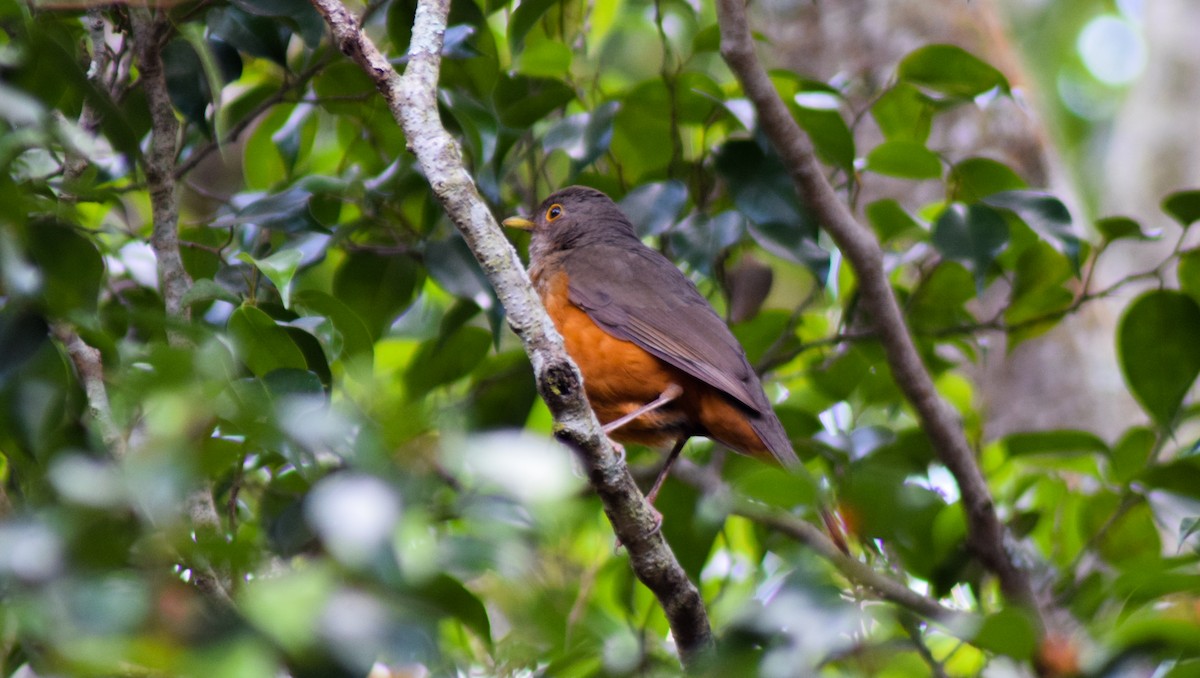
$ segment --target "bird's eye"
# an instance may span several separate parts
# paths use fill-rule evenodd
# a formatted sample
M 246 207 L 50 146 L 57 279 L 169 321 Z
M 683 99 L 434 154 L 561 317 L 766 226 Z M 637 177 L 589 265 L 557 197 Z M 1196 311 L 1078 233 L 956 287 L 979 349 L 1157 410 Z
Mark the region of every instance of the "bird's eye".
M 560 217 L 563 212 L 563 208 L 558 204 L 554 204 L 547 209 L 546 216 L 547 221 L 553 221 Z

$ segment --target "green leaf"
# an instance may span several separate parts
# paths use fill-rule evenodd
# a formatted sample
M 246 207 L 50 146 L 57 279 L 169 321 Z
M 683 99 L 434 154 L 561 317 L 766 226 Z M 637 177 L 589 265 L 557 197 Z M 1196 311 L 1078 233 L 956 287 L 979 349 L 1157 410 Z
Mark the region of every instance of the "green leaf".
M 217 300 L 225 301 L 231 304 L 236 305 L 240 303 L 240 299 L 230 291 L 213 280 L 208 278 L 203 278 L 195 281 L 183 296 L 182 305 L 187 306 Z
M 1053 430 L 1010 434 L 1003 439 L 1003 444 L 1011 457 L 1045 454 L 1055 455 L 1093 454 L 1091 453 L 1108 454 L 1108 447 L 1103 440 L 1090 432 L 1078 430 Z
M 563 0 L 528 0 L 520 3 L 513 12 L 508 23 L 508 32 L 509 42 L 515 52 L 520 50 L 526 36 L 536 23 L 551 8 Z
M 256 376 L 261 377 L 277 369 L 290 368 L 305 370 L 308 366 L 304 354 L 285 329 L 276 324 L 267 314 L 255 307 L 243 305 L 234 310 L 227 324 L 227 329 L 237 354 Z
M 1200 219 L 1200 190 L 1188 190 L 1173 193 L 1167 196 L 1162 203 L 1163 211 L 1177 221 L 1185 229 Z
M 269 59 L 287 68 L 287 42 L 289 31 L 284 25 L 268 18 L 252 15 L 235 6 L 215 7 L 207 13 L 207 21 L 210 32 L 241 51 L 252 55 Z
M 866 158 L 866 170 L 885 175 L 901 178 L 919 180 L 940 178 L 942 171 L 942 165 L 939 157 L 919 142 L 903 140 L 886 141 L 875 147 Z
M 188 120 L 204 129 L 208 127 L 206 112 L 208 106 L 212 101 L 211 92 L 201 60 L 189 42 L 181 38 L 175 38 L 163 48 L 162 57 L 168 93 L 173 104 Z
M 1142 295 L 1131 304 L 1120 321 L 1117 338 L 1118 355 L 1126 382 L 1141 405 L 1160 427 L 1171 425 L 1186 394 L 1200 372 L 1200 305 L 1186 294 L 1168 290 L 1155 290 Z
M 373 340 L 378 339 L 391 325 L 398 315 L 412 303 L 416 291 L 423 276 L 419 263 L 411 257 L 403 254 L 388 255 L 367 251 L 349 252 L 334 275 L 333 293 L 360 317 L 366 325 Z
M 964 305 L 976 296 L 970 272 L 959 263 L 951 261 L 943 261 L 927 276 L 920 283 L 914 292 L 907 306 L 908 319 L 914 330 L 920 333 L 934 333 L 947 328 L 967 323 L 974 319 Z
M 523 426 L 537 398 L 536 384 L 527 355 L 521 349 L 499 354 L 472 372 L 472 383 L 468 400 L 468 416 L 471 428 L 477 430 L 503 428 L 519 428 Z
M 1052 195 L 1040 191 L 1013 190 L 993 194 L 983 199 L 983 203 L 998 209 L 1008 210 L 1019 217 L 1041 237 L 1070 258 L 1076 270 L 1081 266 L 1082 242 L 1074 230 L 1072 217 L 1064 203 Z
M 1151 466 L 1135 476 L 1137 480 L 1151 488 L 1166 491 L 1200 501 L 1200 457 L 1190 456 Z
M 1192 249 L 1184 252 L 1180 255 L 1177 267 L 1177 273 L 1181 289 L 1200 302 L 1200 249 Z
M 105 269 L 100 253 L 92 241 L 74 228 L 54 222 L 36 222 L 28 226 L 26 247 L 28 256 L 42 272 L 42 300 L 51 315 L 66 318 L 76 314 L 92 314 L 98 309 L 100 288 Z
M 1034 623 L 1026 611 L 1013 607 L 1009 607 L 987 616 L 974 638 L 973 643 L 982 649 L 1026 661 L 1032 656 L 1037 646 L 1037 634 Z
M 280 294 L 284 308 L 290 308 L 291 296 L 291 284 L 296 272 L 303 257 L 303 253 L 297 249 L 287 249 L 278 251 L 263 259 L 256 259 L 244 251 L 237 257 L 242 261 L 255 265 L 274 285 Z
M 1007 224 L 997 212 L 986 205 L 978 204 L 967 206 L 956 203 L 945 208 L 933 226 L 932 243 L 946 257 L 966 264 L 973 271 L 978 289 L 982 288 L 992 264 L 1009 243 L 1009 229 Z
M 481 600 L 456 579 L 446 574 L 437 574 L 430 580 L 422 581 L 418 587 L 414 587 L 412 591 L 428 604 L 461 622 L 475 633 L 490 647 L 492 643 L 489 615 Z
M 251 623 L 283 647 L 294 653 L 302 652 L 311 646 L 317 638 L 321 614 L 326 602 L 336 588 L 336 578 L 329 568 L 316 563 L 309 567 L 297 569 L 275 577 L 255 578 L 240 589 L 239 606 Z
M 731 140 L 723 145 L 716 153 L 716 169 L 726 181 L 732 198 L 740 213 L 755 224 L 778 224 L 798 237 L 816 240 L 817 225 L 808 212 L 802 207 L 787 171 L 777 156 L 764 150 L 757 142 L 749 140 Z M 795 257 L 796 253 L 790 251 L 791 242 L 783 242 L 783 256 Z
M 1161 231 L 1147 231 L 1136 221 L 1130 217 L 1117 216 L 1098 219 L 1095 223 L 1096 229 L 1105 240 L 1110 242 L 1122 239 L 1149 240 L 1156 239 L 1161 235 Z
M 694 212 L 678 224 L 669 234 L 668 242 L 672 253 L 680 260 L 686 263 L 694 269 L 708 275 L 713 273 L 715 263 L 724 251 L 739 241 L 745 233 L 745 221 L 737 212 L 727 211 L 710 216 L 698 212 Z
M 933 102 L 917 88 L 909 84 L 900 82 L 887 91 L 872 105 L 871 113 L 884 136 L 888 140 L 912 141 L 923 145 L 927 140 L 931 130 L 933 116 L 936 110 Z
M 679 180 L 671 180 L 662 182 L 643 184 L 630 191 L 619 203 L 622 210 L 634 225 L 640 237 L 645 237 L 661 235 L 674 225 L 688 198 L 687 186 Z
M 555 110 L 565 105 L 576 97 L 574 90 L 562 81 L 556 79 L 503 75 L 495 88 L 493 99 L 498 117 L 505 126 L 518 129 L 528 128 Z
M 369 365 L 373 357 L 374 340 L 370 331 L 363 319 L 346 304 L 334 297 L 318 290 L 303 290 L 292 296 L 298 310 L 323 316 L 329 319 L 341 336 L 343 349 L 341 357 L 364 357 Z
M 855 157 L 855 145 L 853 136 L 839 110 L 835 107 L 823 108 L 811 107 L 804 105 L 808 100 L 803 92 L 794 97 L 791 108 L 794 116 L 799 124 L 809 136 L 820 159 L 825 162 L 847 171 L 852 171 Z M 824 99 L 837 103 L 838 98 L 828 94 L 818 94 Z M 814 96 L 809 92 L 808 97 Z
M 1005 312 L 1005 320 L 1015 326 L 1030 320 L 1045 319 L 1036 326 L 1024 329 L 1011 335 L 1008 350 L 1012 350 L 1018 342 L 1050 329 L 1058 320 L 1053 315 L 1069 307 L 1075 295 L 1063 285 L 1074 276 L 1072 264 L 1065 255 L 1057 251 L 1049 244 L 1043 241 L 1039 241 L 1026 248 L 1017 261 L 1014 280 L 1009 305 Z
M 418 398 L 439 386 L 451 383 L 469 374 L 486 356 L 491 344 L 491 333 L 484 329 L 465 325 L 448 336 L 435 338 L 422 343 L 413 357 L 405 374 L 405 383 L 413 397 Z
M 1027 188 L 1026 182 L 1014 171 L 1009 166 L 988 158 L 977 157 L 965 159 L 954 165 L 951 169 L 947 181 L 951 188 L 952 199 L 966 203 L 976 202 L 993 194 Z
M 903 236 L 924 234 L 924 230 L 919 222 L 906 212 L 899 202 L 893 199 L 881 199 L 868 204 L 865 209 L 865 216 L 883 244 Z
M 1129 482 L 1145 469 L 1157 442 L 1157 436 L 1154 431 L 1146 427 L 1138 426 L 1128 430 L 1112 449 L 1110 463 L 1113 475 L 1118 482 L 1124 484 Z
M 997 87 L 1006 92 L 1010 89 L 1008 82 L 1000 71 L 957 46 L 941 44 L 923 46 L 905 56 L 898 68 L 898 76 L 900 80 L 924 87 L 951 98 L 969 99 Z

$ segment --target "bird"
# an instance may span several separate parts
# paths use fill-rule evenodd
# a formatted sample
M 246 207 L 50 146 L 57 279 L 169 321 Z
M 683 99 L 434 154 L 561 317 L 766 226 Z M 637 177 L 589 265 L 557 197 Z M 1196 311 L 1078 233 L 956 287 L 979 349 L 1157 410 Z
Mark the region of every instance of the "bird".
M 647 497 L 652 505 L 672 465 L 691 436 L 705 436 L 743 455 L 794 470 L 800 463 L 786 433 L 740 343 L 695 284 L 663 254 L 641 242 L 631 221 L 605 193 L 589 187 L 569 186 L 548 196 L 531 216 L 506 218 L 502 225 L 531 232 L 528 273 L 548 313 L 563 338 L 565 349 L 582 373 L 585 395 L 607 435 L 619 443 L 637 443 L 670 451 Z

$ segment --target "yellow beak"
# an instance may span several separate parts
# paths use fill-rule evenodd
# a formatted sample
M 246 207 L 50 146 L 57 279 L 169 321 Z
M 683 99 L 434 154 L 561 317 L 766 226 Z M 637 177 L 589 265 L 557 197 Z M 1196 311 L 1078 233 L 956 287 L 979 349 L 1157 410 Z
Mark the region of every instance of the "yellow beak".
M 506 227 L 529 231 L 533 230 L 534 226 L 535 226 L 533 222 L 525 218 L 519 217 L 510 217 L 502 221 L 502 225 Z

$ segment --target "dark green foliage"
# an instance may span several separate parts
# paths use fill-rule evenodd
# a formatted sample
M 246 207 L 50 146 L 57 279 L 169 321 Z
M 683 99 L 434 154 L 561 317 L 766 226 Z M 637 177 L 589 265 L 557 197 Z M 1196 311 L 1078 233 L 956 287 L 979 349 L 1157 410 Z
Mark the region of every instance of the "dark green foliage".
M 444 214 L 371 80 L 328 41 L 324 21 L 308 2 L 284 0 L 153 3 L 171 19 L 161 46 L 168 94 L 181 126 L 176 164 L 182 264 L 192 280 L 180 314 L 167 315 L 154 252 L 146 158 L 151 125 L 141 68 L 127 37 L 134 6 L 0 3 L 0 676 L 27 666 L 41 675 L 364 676 L 376 661 L 434 675 L 674 676 L 680 667 L 662 610 L 635 577 L 538 397 L 532 368 L 476 258 Z M 970 550 L 963 501 L 900 392 L 852 272 L 762 133 L 718 52 L 721 32 L 707 3 L 453 0 L 445 40 L 438 109 L 496 217 L 525 213 L 550 191 L 575 182 L 602 188 L 618 201 L 645 240 L 677 262 L 725 317 L 738 305 L 730 271 L 750 260 L 769 273 L 752 309 L 734 327 L 805 466 L 789 474 L 695 438 L 684 455 L 700 468 L 670 476 L 659 499 L 665 537 L 704 597 L 719 643 L 711 675 L 930 675 L 930 659 L 951 676 L 1029 668 L 1040 649 L 1033 620 L 1001 596 Z M 1001 331 L 1010 350 L 1058 325 L 1092 300 L 1081 279 L 1112 242 L 1157 238 L 1152 220 L 1100 217 L 1094 247 L 1057 197 L 1040 191 L 1003 162 L 930 145 L 944 112 L 1010 93 L 1002 73 L 957 46 L 924 45 L 898 61 L 894 78 L 857 111 L 858 84 L 775 70 L 770 77 L 837 190 L 882 242 L 887 274 L 941 395 L 956 408 L 1016 542 L 1088 638 L 1096 666 L 1135 660 L 1168 675 L 1189 675 L 1200 657 L 1194 623 L 1200 461 L 1188 432 L 1200 411 L 1188 398 L 1200 368 L 1200 255 L 1185 241 L 1150 277 L 1176 273 L 1180 292 L 1156 286 L 1129 303 L 1115 338 L 1125 383 L 1150 419 L 1111 442 L 1076 429 L 1017 432 L 989 442 L 967 362 L 987 353 Z M 844 521 L 852 558 L 980 618 L 975 628 L 920 624 L 776 529 L 729 513 L 739 503 L 694 481 L 718 473 L 738 496 L 822 525 L 821 510 Z M 370 4 L 364 25 L 395 66 L 405 67 L 417 2 Z M 902 193 L 861 205 L 858 190 L 883 176 L 889 185 L 935 187 L 940 201 L 921 206 Z M 1162 219 L 1187 230 L 1200 216 L 1200 191 L 1166 195 Z M 113 65 L 92 81 L 88 16 L 105 19 Z M 234 609 L 224 609 L 192 584 L 210 570 L 228 578 Z M 212 488 L 217 524 L 196 523 L 191 510 L 197 488 Z M 632 445 L 628 457 L 649 482 L 660 456 Z

